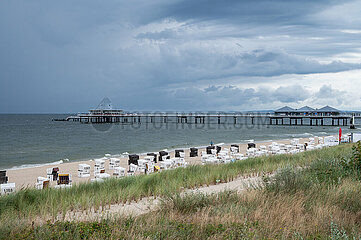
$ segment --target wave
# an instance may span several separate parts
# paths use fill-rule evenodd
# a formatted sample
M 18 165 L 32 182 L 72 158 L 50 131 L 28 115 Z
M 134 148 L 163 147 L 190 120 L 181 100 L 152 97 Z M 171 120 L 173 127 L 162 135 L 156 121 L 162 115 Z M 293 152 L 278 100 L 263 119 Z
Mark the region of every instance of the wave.
M 70 160 L 68 159 L 65 159 L 57 161 L 54 162 L 38 164 L 26 164 L 18 166 L 12 167 L 5 170 L 13 170 L 24 169 L 38 167 L 49 166 L 54 165 L 58 165 L 64 163 L 64 161 L 68 162 Z

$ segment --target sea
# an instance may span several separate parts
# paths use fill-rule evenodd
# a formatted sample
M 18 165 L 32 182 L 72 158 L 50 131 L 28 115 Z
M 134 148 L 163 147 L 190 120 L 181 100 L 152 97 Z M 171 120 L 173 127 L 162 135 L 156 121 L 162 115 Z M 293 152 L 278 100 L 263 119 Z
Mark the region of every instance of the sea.
M 287 139 L 330 135 L 338 134 L 339 127 L 333 126 L 280 126 L 260 124 L 213 124 L 180 124 L 173 122 L 164 123 L 160 122 L 133 124 L 84 124 L 77 122 L 52 121 L 52 119 L 65 118 L 71 114 L 0 114 L 0 169 L 7 169 L 22 168 L 59 163 L 66 161 L 76 161 L 87 160 L 101 157 L 105 154 L 118 155 L 125 153 L 133 153 L 140 154 L 150 152 L 157 152 L 161 150 L 171 150 L 179 148 L 184 148 L 206 146 L 211 143 L 244 143 L 251 139 L 258 141 L 275 141 L 281 139 Z M 351 130 L 346 126 L 341 129 L 346 133 L 360 130 Z

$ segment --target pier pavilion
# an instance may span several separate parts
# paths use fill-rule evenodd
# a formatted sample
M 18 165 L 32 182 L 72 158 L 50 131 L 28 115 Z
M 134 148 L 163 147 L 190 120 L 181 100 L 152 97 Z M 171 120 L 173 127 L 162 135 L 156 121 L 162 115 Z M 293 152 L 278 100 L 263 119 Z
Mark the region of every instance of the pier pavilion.
M 328 126 L 326 125 L 335 126 L 345 126 L 351 123 L 351 115 L 341 115 L 341 111 L 335 108 L 328 106 L 323 107 L 319 109 L 315 109 L 308 106 L 303 107 L 298 109 L 294 109 L 286 106 L 274 111 L 275 112 L 274 116 L 270 116 L 270 120 L 269 125 L 297 125 L 320 126 Z
M 271 112 L 125 112 L 122 110 L 114 109 L 109 99 L 105 97 L 97 108 L 89 111 L 88 113 L 80 113 L 75 116 L 70 116 L 65 119 L 53 119 L 57 121 L 77 121 L 83 123 L 110 123 L 133 124 L 173 124 L 213 124 L 254 125 L 270 125 L 325 126 L 344 126 L 352 124 L 352 119 L 361 117 L 351 112 L 346 113 L 332 107 L 328 106 L 318 109 L 307 106 L 296 109 L 286 106 Z

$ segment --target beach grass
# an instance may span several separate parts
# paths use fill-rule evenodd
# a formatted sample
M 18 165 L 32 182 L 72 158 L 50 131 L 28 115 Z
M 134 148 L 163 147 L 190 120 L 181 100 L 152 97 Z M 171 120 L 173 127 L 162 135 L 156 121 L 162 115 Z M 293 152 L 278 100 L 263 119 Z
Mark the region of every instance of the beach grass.
M 54 216 L 63 211 L 76 209 L 99 208 L 111 204 L 132 201 L 149 196 L 163 196 L 166 194 L 178 192 L 183 188 L 192 188 L 205 185 L 215 184 L 218 179 L 221 182 L 228 182 L 240 176 L 244 176 L 269 173 L 286 166 L 305 166 L 311 163 L 315 159 L 326 159 L 347 156 L 351 156 L 351 147 L 347 145 L 331 148 L 312 151 L 294 155 L 281 155 L 266 157 L 249 158 L 249 159 L 228 164 L 203 166 L 197 165 L 165 171 L 159 173 L 148 175 L 126 177 L 121 179 L 112 178 L 103 182 L 85 183 L 78 184 L 69 189 L 56 189 L 50 188 L 42 190 L 38 190 L 30 188 L 20 190 L 14 194 L 6 196 L 0 198 L 0 217 L 7 212 L 15 213 L 19 216 L 27 216 L 30 214 L 43 215 L 47 215 L 54 212 Z
M 189 169 L 190 173 L 183 169 L 155 174 L 166 179 L 171 187 L 168 192 L 160 192 L 151 184 L 159 184 L 158 179 L 152 179 L 152 175 L 121 180 L 131 184 L 149 183 L 138 191 L 137 197 L 153 193 L 161 195 L 163 200 L 159 211 L 153 212 L 136 217 L 126 217 L 122 216 L 91 222 L 50 221 L 45 224 L 38 225 L 20 224 L 7 228 L 7 232 L 3 236 L 21 239 L 25 238 L 50 239 L 167 239 L 325 239 L 361 239 L 361 175 L 359 170 L 348 163 L 353 159 L 351 145 L 345 145 L 296 155 L 249 159 L 256 162 L 269 161 L 262 166 L 244 162 L 246 166 L 241 167 L 240 163 L 215 166 L 201 166 Z M 227 181 L 239 174 L 249 174 L 253 171 L 270 171 L 275 170 L 275 175 L 270 177 L 263 177 L 264 184 L 262 188 L 246 190 L 241 193 L 226 191 L 216 194 L 207 195 L 200 193 L 179 194 L 179 186 L 190 187 L 205 183 L 212 183 L 214 176 L 223 177 L 223 181 Z M 205 174 L 186 185 L 189 179 L 183 179 L 191 173 Z M 88 188 L 102 187 L 101 183 L 90 186 L 79 186 L 78 193 L 71 193 L 75 196 Z M 182 183 L 175 184 L 171 180 L 172 175 Z M 133 191 L 128 191 L 129 196 L 135 196 Z M 111 183 L 118 187 L 117 183 Z
M 75 236 L 85 228 L 89 238 L 106 238 L 107 235 L 130 238 L 156 238 L 161 236 L 183 238 L 203 239 L 210 234 L 219 238 L 243 236 L 250 238 L 267 237 L 318 236 L 327 237 L 332 226 L 341 235 L 343 230 L 350 236 L 356 236 L 361 219 L 361 206 L 359 201 L 361 192 L 359 172 L 352 168 L 348 168 L 344 163 L 352 158 L 352 144 L 346 144 L 335 147 L 296 154 L 254 158 L 223 165 L 191 166 L 150 175 L 128 177 L 121 179 L 110 179 L 102 183 L 79 184 L 69 189 L 48 189 L 42 190 L 24 189 L 16 193 L 0 198 L 1 231 L 6 236 L 20 237 L 26 235 L 46 238 L 54 234 L 53 230 L 60 232 L 74 232 Z M 76 223 L 70 224 L 66 221 L 54 222 L 55 217 L 70 210 L 83 210 L 107 208 L 110 204 L 137 200 L 147 196 L 161 196 L 164 200 L 161 211 L 132 219 L 121 217 L 96 222 Z M 215 184 L 217 180 L 227 182 L 241 176 L 276 172 L 276 176 L 272 178 L 264 177 L 265 186 L 261 189 L 252 190 L 242 194 L 231 192 L 208 196 L 199 194 L 179 195 L 182 188 L 190 188 L 211 184 Z M 36 219 L 50 216 L 54 219 L 46 224 L 29 224 L 29 218 L 36 223 Z M 128 224 L 126 232 L 121 226 Z

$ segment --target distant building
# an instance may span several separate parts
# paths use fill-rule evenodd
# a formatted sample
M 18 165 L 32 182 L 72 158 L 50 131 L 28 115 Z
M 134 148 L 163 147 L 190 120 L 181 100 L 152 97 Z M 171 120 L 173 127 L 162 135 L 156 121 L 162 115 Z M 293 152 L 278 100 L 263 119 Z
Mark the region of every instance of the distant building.
M 113 106 L 109 98 L 105 97 L 100 103 L 97 107 L 96 109 L 90 110 L 89 109 L 90 114 L 95 115 L 118 115 L 122 113 L 124 111 L 122 110 L 113 109 Z
M 283 107 L 277 110 L 275 110 L 275 114 L 278 115 L 293 115 L 294 112 L 295 114 L 295 109 L 294 109 L 290 107 L 287 106 Z
M 335 116 L 340 115 L 340 110 L 334 108 L 329 106 L 325 106 L 325 107 L 318 109 L 315 110 L 315 114 L 319 116 Z
M 286 106 L 281 108 L 274 111 L 275 115 L 286 116 L 335 116 L 340 115 L 340 110 L 337 109 L 329 106 L 325 106 L 325 107 L 319 109 L 315 109 L 308 106 L 304 106 L 304 107 L 298 109 L 294 109 L 290 107 Z
M 315 110 L 315 109 L 308 106 L 305 106 L 299 109 L 296 109 L 295 112 L 296 114 L 294 115 L 299 115 L 306 116 L 313 115 L 313 114 Z

